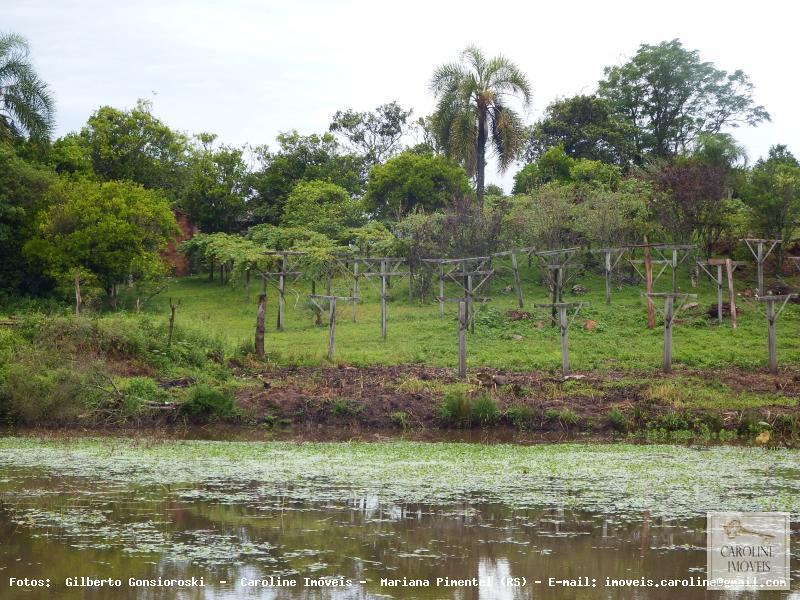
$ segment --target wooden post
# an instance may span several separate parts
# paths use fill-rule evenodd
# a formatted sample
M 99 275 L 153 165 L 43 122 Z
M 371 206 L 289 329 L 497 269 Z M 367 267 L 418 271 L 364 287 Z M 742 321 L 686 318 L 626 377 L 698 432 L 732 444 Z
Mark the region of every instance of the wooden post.
M 439 300 L 440 316 L 444 316 L 444 308 L 445 304 L 444 295 L 445 288 L 444 279 L 444 266 L 440 263 L 439 270 Z
M 722 289 L 723 283 L 723 276 L 722 265 L 718 263 L 717 268 L 717 274 L 716 278 L 717 288 L 717 303 L 718 307 L 717 311 L 718 315 L 718 322 L 721 326 L 723 322 L 723 293 Z
M 176 314 L 177 304 L 172 302 L 171 297 L 169 300 L 170 309 L 170 313 L 168 329 L 168 333 L 167 348 L 171 347 L 171 343 L 173 335 L 174 330 L 174 326 Z
M 763 242 L 759 241 L 757 244 L 757 289 L 756 291 L 757 295 L 764 295 L 764 288 L 763 265 L 764 259 L 763 246 Z
M 672 274 L 672 289 L 673 293 L 677 293 L 678 290 L 677 281 L 678 251 L 677 249 L 673 248 L 672 251 L 672 257 L 671 266 Z
M 458 374 L 461 379 L 467 379 L 466 356 L 466 340 L 467 318 L 467 303 L 464 301 L 459 301 L 459 329 L 458 333 L 459 347 L 459 351 Z
M 409 269 L 408 278 L 409 282 L 408 293 L 408 299 L 409 303 L 413 302 L 413 285 L 414 263 L 411 261 L 409 261 Z
M 735 298 L 735 293 L 733 279 L 733 264 L 731 259 L 726 259 L 725 264 L 728 283 L 729 299 L 730 311 L 732 328 L 737 329 L 737 312 Z
M 767 307 L 768 335 L 769 369 L 771 373 L 777 373 L 778 368 L 777 361 L 776 333 L 775 328 L 776 315 L 775 312 L 774 299 L 766 299 Z
M 387 326 L 386 303 L 387 273 L 387 265 L 385 260 L 382 260 L 380 265 L 381 271 L 380 280 L 381 278 L 380 298 L 381 306 L 381 335 L 384 340 L 387 336 Z
M 611 251 L 607 249 L 604 253 L 605 257 L 605 300 L 607 305 L 611 305 L 611 277 L 612 273 L 611 258 Z
M 80 284 L 80 269 L 76 268 L 74 274 L 75 301 L 75 311 L 76 317 L 80 315 L 82 300 Z
M 258 299 L 258 307 L 255 338 L 255 352 L 257 357 L 263 358 L 265 354 L 264 342 L 265 332 L 266 293 L 260 293 Z
M 354 279 L 353 284 L 353 290 L 352 313 L 352 321 L 355 322 L 357 321 L 357 299 L 359 296 L 359 261 L 355 258 L 353 266 Z
M 277 318 L 277 329 L 282 332 L 284 328 L 284 317 L 285 295 L 285 274 L 287 270 L 287 257 L 284 255 L 281 260 L 280 272 L 278 282 L 278 290 L 279 292 Z
M 474 334 L 474 309 L 472 297 L 473 295 L 473 276 L 468 274 L 467 279 L 467 292 L 466 296 L 467 300 L 467 317 L 469 322 L 470 328 L 470 332 Z
M 652 300 L 649 295 L 653 293 L 653 279 L 652 266 L 649 246 L 646 237 L 644 239 L 644 247 L 643 251 L 644 255 L 645 280 L 646 284 L 647 304 L 647 327 L 652 330 L 655 326 L 655 313 Z
M 335 342 L 335 331 L 336 309 L 336 297 L 332 297 L 329 301 L 329 337 L 328 360 L 332 361 L 334 356 Z
M 521 283 L 517 259 L 516 254 L 512 251 L 510 255 L 513 273 L 514 283 L 516 291 L 517 299 L 519 308 L 522 309 L 524 305 L 521 287 Z
M 567 306 L 562 303 L 558 306 L 561 341 L 562 365 L 562 373 L 566 376 L 569 372 L 569 358 L 567 338 L 568 325 L 567 314 Z
M 663 370 L 666 374 L 671 372 L 672 348 L 672 328 L 674 301 L 674 296 L 668 294 L 665 298 L 664 325 L 664 337 L 663 360 Z

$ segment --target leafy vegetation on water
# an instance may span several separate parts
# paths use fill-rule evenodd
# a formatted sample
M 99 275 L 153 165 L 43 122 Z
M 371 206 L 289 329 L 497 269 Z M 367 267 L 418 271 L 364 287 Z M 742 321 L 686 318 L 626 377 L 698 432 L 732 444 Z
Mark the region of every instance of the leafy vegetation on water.
M 708 510 L 782 510 L 800 514 L 800 451 L 717 446 L 713 447 L 560 444 L 532 446 L 402 442 L 380 443 L 266 443 L 132 440 L 115 438 L 66 440 L 0 437 L 0 473 L 9 469 L 37 469 L 63 477 L 80 477 L 132 489 L 143 486 L 167 486 L 181 495 L 218 502 L 237 501 L 256 504 L 267 495 L 280 493 L 296 499 L 345 499 L 369 494 L 386 501 L 448 503 L 461 500 L 497 502 L 519 507 L 558 506 L 631 516 L 648 510 L 652 516 L 675 517 L 701 514 Z

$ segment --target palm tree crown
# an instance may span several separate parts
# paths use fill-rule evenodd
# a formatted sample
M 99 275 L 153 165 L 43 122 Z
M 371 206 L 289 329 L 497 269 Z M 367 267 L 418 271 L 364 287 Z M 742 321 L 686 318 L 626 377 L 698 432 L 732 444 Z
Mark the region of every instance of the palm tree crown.
M 54 119 L 54 104 L 52 96 L 47 85 L 36 73 L 30 61 L 28 43 L 22 36 L 11 33 L 0 35 L 0 135 L 10 133 L 14 136 L 26 135 L 35 139 L 47 139 L 52 130 Z
M 470 46 L 462 53 L 460 62 L 442 65 L 435 70 L 429 86 L 437 99 L 437 105 L 433 120 L 436 135 L 448 155 L 460 161 L 471 176 L 475 177 L 478 200 L 482 205 L 484 192 L 484 175 L 486 159 L 486 142 L 490 140 L 501 170 L 507 169 L 514 160 L 520 143 L 522 130 L 522 118 L 505 103 L 510 95 L 520 97 L 526 107 L 531 101 L 531 88 L 526 76 L 514 63 L 502 56 L 487 59 L 478 47 Z

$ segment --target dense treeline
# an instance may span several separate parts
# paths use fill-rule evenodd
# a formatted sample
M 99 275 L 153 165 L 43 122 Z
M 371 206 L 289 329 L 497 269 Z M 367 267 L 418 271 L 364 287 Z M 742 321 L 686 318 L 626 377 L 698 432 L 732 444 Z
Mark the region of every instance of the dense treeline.
M 551 248 L 566 244 L 607 245 L 651 239 L 696 243 L 708 254 L 747 234 L 792 241 L 800 225 L 800 165 L 786 146 L 777 145 L 752 165 L 729 131 L 742 124 L 756 125 L 770 117 L 753 99 L 753 85 L 745 73 L 722 71 L 676 40 L 641 47 L 627 63 L 606 68 L 594 94 L 554 100 L 537 123 L 525 125 L 518 108 L 529 103 L 535 91 L 526 74 L 505 57 L 487 57 L 471 46 L 454 63 L 437 66 L 430 81 L 437 108 L 432 115 L 415 119 L 412 112 L 392 101 L 371 111 L 340 110 L 334 114 L 328 131 L 306 136 L 291 129 L 279 135 L 274 145 L 235 147 L 220 143 L 213 133 L 187 135 L 160 121 L 144 100 L 128 109 L 100 106 L 81 130 L 51 141 L 55 110 L 47 85 L 35 74 L 24 38 L 8 34 L 0 37 L 0 287 L 6 294 L 75 295 L 78 305 L 95 296 L 115 304 L 118 284 L 138 289 L 135 297 L 148 298 L 168 274 L 162 252 L 178 231 L 173 211 L 181 210 L 202 234 L 183 248 L 208 266 L 230 264 L 232 276 L 263 265 L 262 248 L 309 250 L 307 273 L 318 273 L 333 252 L 395 254 L 413 261 L 424 256 L 482 253 L 517 245 Z M 501 171 L 520 164 L 510 195 L 484 180 L 489 155 L 494 155 Z

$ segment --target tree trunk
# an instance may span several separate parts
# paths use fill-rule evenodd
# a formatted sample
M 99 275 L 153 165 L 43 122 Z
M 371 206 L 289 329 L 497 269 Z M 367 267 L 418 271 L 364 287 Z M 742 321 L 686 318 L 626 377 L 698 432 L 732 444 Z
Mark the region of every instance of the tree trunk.
M 486 109 L 483 107 L 479 107 L 477 144 L 476 161 L 476 192 L 478 205 L 483 208 L 485 181 L 485 151 L 487 138 L 486 125 Z

